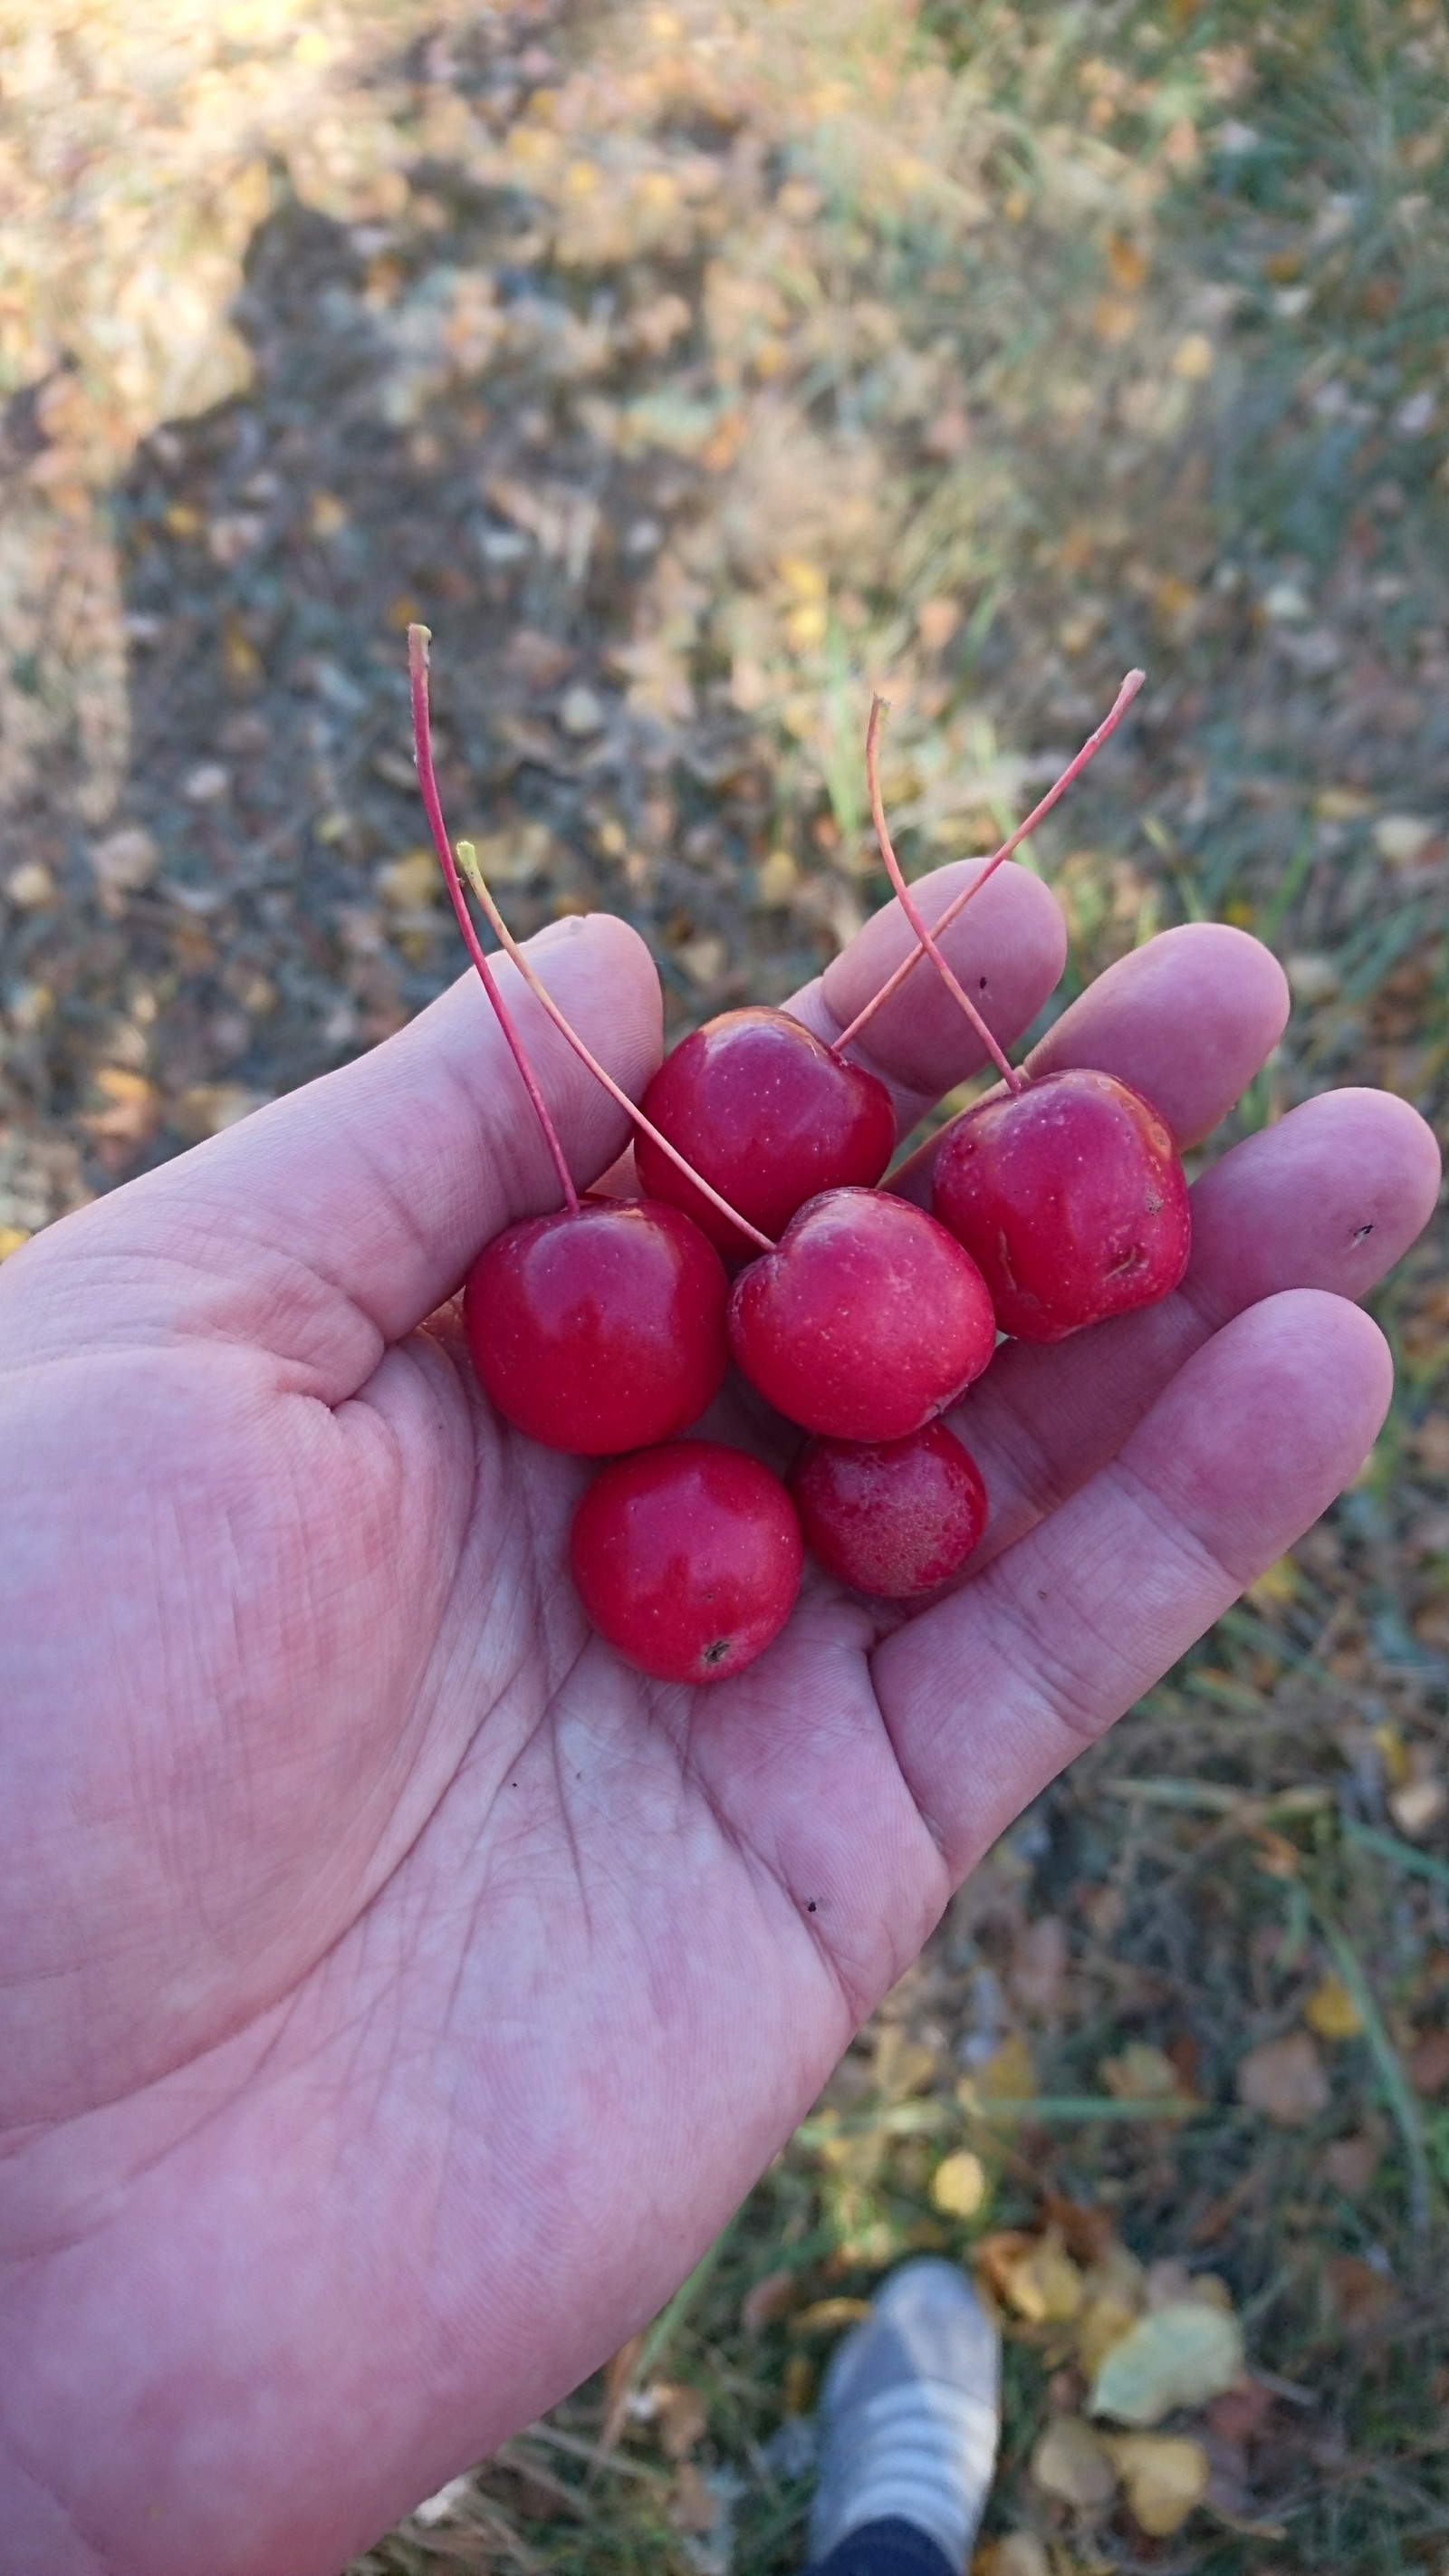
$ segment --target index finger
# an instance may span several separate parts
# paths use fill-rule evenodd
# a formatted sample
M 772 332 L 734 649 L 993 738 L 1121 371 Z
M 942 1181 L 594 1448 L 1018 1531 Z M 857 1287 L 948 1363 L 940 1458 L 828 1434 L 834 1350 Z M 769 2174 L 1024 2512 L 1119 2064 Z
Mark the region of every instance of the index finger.
M 940 944 L 953 970 L 970 991 L 992 1033 L 1004 1047 L 1012 1044 L 1035 1017 L 1061 976 L 1066 956 L 1066 927 L 1055 899 L 1041 880 L 1023 867 L 1004 865 L 943 935 Z M 851 1054 L 886 1083 L 895 1103 L 902 1135 L 947 1091 L 983 1067 L 987 1058 L 973 1030 L 929 963 L 924 961 L 872 1021 Z M 784 1006 L 828 1044 L 834 1041 L 918 943 L 898 903 L 892 900 L 872 917 L 824 972 Z M 985 859 L 952 863 L 914 882 L 911 891 L 931 921 L 985 868 Z

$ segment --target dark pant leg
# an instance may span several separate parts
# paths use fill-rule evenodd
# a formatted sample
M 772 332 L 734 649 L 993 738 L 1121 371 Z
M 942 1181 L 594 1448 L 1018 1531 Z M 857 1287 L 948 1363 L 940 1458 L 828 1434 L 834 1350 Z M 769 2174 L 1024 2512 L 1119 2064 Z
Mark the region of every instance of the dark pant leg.
M 957 2572 L 935 2541 L 912 2523 L 896 2517 L 866 2523 L 849 2535 L 809 2572 L 807 2576 L 957 2576 Z

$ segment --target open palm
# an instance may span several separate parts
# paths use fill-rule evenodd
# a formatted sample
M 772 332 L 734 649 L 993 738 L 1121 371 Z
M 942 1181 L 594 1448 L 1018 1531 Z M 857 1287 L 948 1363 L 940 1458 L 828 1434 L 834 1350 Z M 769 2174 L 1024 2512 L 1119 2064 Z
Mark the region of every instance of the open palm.
M 769 2159 L 982 1848 L 1319 1513 L 1371 1445 L 1388 1393 L 1383 1342 L 1350 1303 L 1409 1243 L 1434 1201 L 1436 1154 L 1410 1110 L 1367 1092 L 1319 1099 L 1225 1157 L 1197 1187 L 1193 1270 L 1172 1300 L 1047 1352 L 1008 1347 L 958 1413 L 991 1490 L 992 1527 L 966 1582 L 910 1620 L 874 1612 L 811 1576 L 787 1631 L 747 1674 L 699 1695 L 639 1680 L 588 1632 L 564 1571 L 568 1517 L 588 1470 L 512 1436 L 480 1399 L 443 1302 L 500 1225 L 553 1203 L 548 1162 L 480 992 L 465 983 L 378 1051 L 52 1230 L 0 1276 L 0 2565 L 33 2576 L 326 2576 L 397 2513 L 571 2387 L 659 2306 Z M 1116 968 L 1058 1022 L 1038 1061 L 1097 1063 L 1150 1091 L 1186 1144 L 1212 1129 L 1279 1037 L 1286 1000 L 1274 961 L 1238 932 L 1171 932 Z M 658 1057 L 654 969 L 624 926 L 598 917 L 536 942 L 541 971 L 618 1078 L 637 1093 Z M 1037 881 L 1003 869 L 947 943 L 1005 1040 L 1030 1020 L 1061 969 L 1061 924 Z M 906 1126 L 978 1061 L 953 1006 L 921 968 L 870 1031 Z M 581 1183 L 618 1154 L 623 1123 L 524 999 L 519 1010 Z M 795 1007 L 827 1036 L 876 988 L 907 936 L 892 907 Z

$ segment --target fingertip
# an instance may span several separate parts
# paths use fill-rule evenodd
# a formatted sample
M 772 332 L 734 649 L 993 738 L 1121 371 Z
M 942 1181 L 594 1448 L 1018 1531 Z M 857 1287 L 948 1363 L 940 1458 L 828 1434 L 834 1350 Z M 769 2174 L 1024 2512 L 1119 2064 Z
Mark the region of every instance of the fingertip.
M 621 917 L 601 912 L 561 917 L 522 944 L 530 962 L 567 1018 L 584 1034 L 626 1092 L 637 1101 L 662 1056 L 663 1008 L 659 976 L 646 941 Z M 581 1159 L 576 1177 L 584 1181 L 613 1160 L 627 1136 L 627 1124 L 507 960 L 499 960 L 494 969 L 572 1150 L 577 1140 Z
M 1011 1046 L 1059 982 L 1066 960 L 1067 932 L 1061 909 L 1047 885 L 1030 870 L 1010 862 L 998 869 L 942 936 L 941 949 L 1000 1044 Z M 910 1098 L 925 1103 L 982 1066 L 984 1053 L 955 1001 L 926 960 L 921 962 L 870 1024 L 855 1052 Z M 832 1034 L 846 1027 L 914 948 L 915 940 L 897 902 L 877 912 L 825 971 L 817 991 Z M 932 925 L 987 863 L 975 860 L 951 863 L 915 881 L 911 890 L 925 918 Z
M 1029 1070 L 1036 1075 L 1064 1066 L 1090 1067 L 1113 1075 L 1146 1093 L 1167 1120 L 1182 1147 L 1201 1142 L 1256 1074 L 1287 1028 L 1291 999 L 1285 971 L 1271 951 L 1249 933 L 1222 923 L 1193 923 L 1162 931 L 1106 969 L 1051 1029 L 1031 1056 Z
M 1394 1093 L 1367 1086 L 1346 1086 L 1321 1097 L 1334 1103 L 1349 1129 L 1362 1129 L 1365 1143 L 1372 1137 L 1376 1170 L 1382 1183 L 1392 1188 L 1402 1209 L 1406 1247 L 1428 1223 L 1438 1203 L 1443 1177 L 1443 1155 L 1432 1127 L 1412 1105 Z
M 1151 1478 L 1159 1497 L 1187 1526 L 1212 1531 L 1215 1550 L 1241 1583 L 1250 1580 L 1319 1516 L 1358 1473 L 1378 1437 L 1393 1394 L 1393 1364 L 1387 1342 L 1373 1319 L 1350 1301 L 1323 1290 L 1305 1287 L 1271 1295 L 1227 1323 L 1186 1366 L 1123 1453 L 1152 1461 Z

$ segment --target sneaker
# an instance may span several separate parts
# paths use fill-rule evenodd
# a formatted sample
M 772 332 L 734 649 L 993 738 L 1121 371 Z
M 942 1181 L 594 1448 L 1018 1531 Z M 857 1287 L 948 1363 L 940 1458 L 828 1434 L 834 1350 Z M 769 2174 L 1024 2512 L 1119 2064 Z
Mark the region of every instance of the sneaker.
M 886 2520 L 906 2522 L 929 2537 L 955 2571 L 964 2571 L 992 2482 L 999 2434 L 999 2336 L 963 2272 L 943 2260 L 927 2257 L 910 2260 L 891 2275 L 873 2303 L 872 2314 L 849 2332 L 832 2358 L 821 2393 L 819 2476 L 810 2519 L 811 2560 L 818 2563 L 861 2526 Z

